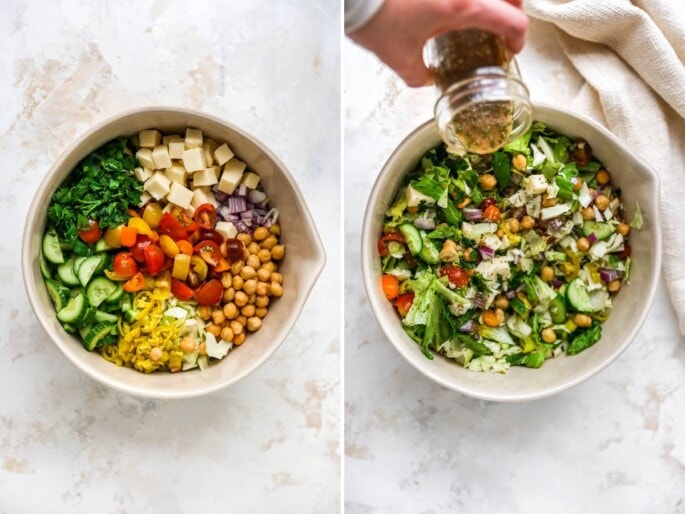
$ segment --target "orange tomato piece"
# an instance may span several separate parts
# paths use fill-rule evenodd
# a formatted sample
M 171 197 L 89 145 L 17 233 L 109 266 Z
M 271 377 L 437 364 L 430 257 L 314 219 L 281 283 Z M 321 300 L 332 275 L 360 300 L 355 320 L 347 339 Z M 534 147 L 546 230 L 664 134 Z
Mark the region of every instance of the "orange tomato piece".
M 382 289 L 387 300 L 392 300 L 398 297 L 399 291 L 399 283 L 398 278 L 392 275 L 386 274 L 382 278 Z
M 193 253 L 193 244 L 186 240 L 179 240 L 177 241 L 176 242 L 177 246 L 180 252 L 186 255 L 192 255 Z
M 499 221 L 501 213 L 500 209 L 495 205 L 489 205 L 482 214 L 484 218 L 494 222 Z
M 145 277 L 142 272 L 138 272 L 123 285 L 123 289 L 128 292 L 136 292 L 141 290 L 145 287 L 146 283 Z
M 133 228 L 134 227 L 123 226 L 121 232 L 121 245 L 123 246 L 130 247 L 135 245 L 138 233 L 137 229 Z

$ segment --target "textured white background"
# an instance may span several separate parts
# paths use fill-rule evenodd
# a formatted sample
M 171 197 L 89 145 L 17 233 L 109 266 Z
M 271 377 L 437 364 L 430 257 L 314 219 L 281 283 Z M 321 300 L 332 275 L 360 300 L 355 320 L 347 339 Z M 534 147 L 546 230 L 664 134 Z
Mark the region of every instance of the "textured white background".
M 648 320 L 636 340 L 618 360 L 595 378 L 555 397 L 526 404 L 494 404 L 470 399 L 435 385 L 409 365 L 385 339 L 368 306 L 360 272 L 360 232 L 365 204 L 376 174 L 392 150 L 416 126 L 431 117 L 434 98 L 432 89 L 409 90 L 372 56 L 347 41 L 345 45 L 345 187 L 346 209 L 345 346 L 346 500 L 348 513 L 586 513 L 685 513 L 685 352 L 677 331 L 675 316 L 662 282 Z M 562 55 L 551 33 L 541 23 L 532 23 L 529 41 L 518 61 L 534 100 L 569 106 L 581 87 L 583 81 Z
M 340 207 L 339 52 L 340 7 L 338 1 L 150 1 L 101 2 L 5 0 L 0 19 L 0 157 L 3 184 L 0 188 L 0 276 L 5 292 L 0 298 L 0 513 L 77 512 L 245 512 L 310 513 L 336 512 L 340 501 L 339 211 Z M 121 110 L 141 105 L 181 105 L 212 113 L 248 130 L 273 150 L 296 176 L 324 241 L 329 261 L 296 327 L 272 359 L 251 376 L 222 393 L 200 399 L 170 402 L 138 400 L 109 390 L 85 377 L 59 353 L 40 328 L 25 297 L 20 270 L 20 244 L 26 211 L 37 186 L 54 159 L 69 142 L 93 124 Z

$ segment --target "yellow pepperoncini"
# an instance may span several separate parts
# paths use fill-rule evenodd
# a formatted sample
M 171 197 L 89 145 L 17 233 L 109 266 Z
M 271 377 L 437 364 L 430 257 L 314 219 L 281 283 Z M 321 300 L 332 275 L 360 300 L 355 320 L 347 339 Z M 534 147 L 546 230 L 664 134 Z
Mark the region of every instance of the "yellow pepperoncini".
M 578 256 L 568 249 L 566 252 L 569 258 L 566 262 L 563 263 L 562 267 L 567 280 L 572 280 L 577 277 L 580 270 L 580 260 Z
M 517 245 L 521 241 L 521 236 L 517 234 L 512 233 L 509 228 L 509 224 L 504 221 L 500 221 L 499 227 L 504 233 L 509 241 L 510 245 L 513 246 Z

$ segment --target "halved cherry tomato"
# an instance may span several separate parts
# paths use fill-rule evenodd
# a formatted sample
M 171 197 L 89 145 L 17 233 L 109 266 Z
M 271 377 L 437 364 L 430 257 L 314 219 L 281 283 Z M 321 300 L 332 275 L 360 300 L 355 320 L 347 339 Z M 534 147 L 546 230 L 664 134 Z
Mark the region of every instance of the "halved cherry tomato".
M 199 255 L 211 266 L 216 266 L 219 262 L 221 255 L 219 246 L 213 241 L 209 240 L 205 240 L 197 244 L 194 248 L 194 253 Z
M 153 243 L 150 237 L 143 235 L 138 235 L 136 242 L 130 249 L 130 251 L 136 261 L 143 264 L 145 263 L 145 257 L 144 250 Z
M 501 213 L 500 209 L 496 205 L 492 204 L 486 207 L 483 213 L 484 218 L 495 222 L 499 221 Z
M 405 317 L 409 311 L 413 303 L 415 295 L 413 292 L 411 292 L 400 295 L 395 302 L 395 306 L 402 317 Z
M 123 277 L 117 274 L 116 272 L 108 270 L 104 270 L 104 273 L 107 277 L 108 278 L 113 281 L 127 281 L 129 277 Z
M 389 253 L 388 248 L 388 242 L 394 241 L 402 243 L 407 243 L 404 237 L 399 231 L 392 231 L 385 234 L 379 238 L 378 245 L 378 252 L 381 257 L 386 255 Z
M 245 248 L 244 244 L 241 240 L 232 238 L 228 238 L 225 242 L 226 255 L 229 262 L 235 262 L 241 260 L 245 258 Z
M 214 206 L 209 203 L 205 203 L 198 206 L 194 214 L 194 218 L 201 228 L 205 230 L 212 230 L 216 223 L 216 210 Z
M 399 282 L 397 278 L 393 275 L 387 274 L 382 275 L 382 289 L 387 300 L 392 300 L 398 297 L 399 291 Z
M 188 237 L 186 231 L 181 223 L 169 213 L 164 212 L 159 222 L 158 228 L 159 234 L 164 234 L 169 236 L 175 240 L 187 239 Z
M 198 303 L 202 305 L 209 305 L 218 304 L 221 300 L 223 295 L 224 289 L 220 282 L 216 279 L 212 279 L 202 285 L 195 295 L 195 298 Z
M 123 289 L 128 292 L 136 292 L 141 290 L 145 287 L 146 281 L 144 276 L 141 272 L 137 272 L 134 276 L 123 285 Z
M 220 273 L 229 269 L 230 265 L 228 261 L 222 257 L 220 257 L 219 262 L 214 268 L 213 271 L 217 273 Z
M 221 234 L 215 230 L 200 230 L 200 240 L 209 240 L 213 241 L 219 245 L 220 245 L 224 242 L 224 238 L 222 234 Z
M 440 276 L 447 276 L 448 280 L 453 284 L 458 287 L 463 287 L 467 285 L 469 281 L 469 276 L 467 272 L 463 269 L 456 266 L 443 266 L 440 270 Z
M 188 235 L 198 230 L 200 226 L 195 220 L 184 212 L 181 212 L 176 215 L 176 218 L 183 227 Z
M 102 232 L 97 221 L 96 220 L 88 219 L 87 226 L 83 229 L 78 231 L 78 235 L 84 242 L 88 244 L 92 244 L 98 241 L 102 236 Z
M 190 299 L 194 296 L 195 292 L 189 287 L 181 281 L 175 278 L 171 278 L 171 292 L 174 296 L 180 300 L 185 301 Z
M 131 247 L 136 244 L 138 232 L 136 228 L 126 226 L 122 226 L 121 235 L 121 245 L 124 246 Z
M 138 266 L 132 254 L 128 252 L 123 252 L 115 255 L 113 263 L 114 272 L 120 277 L 128 279 L 134 276 L 138 271 Z
M 144 249 L 145 262 L 149 273 L 152 277 L 159 273 L 163 269 L 165 262 L 165 258 L 164 254 L 162 250 L 159 246 L 151 244 Z
M 193 246 L 189 241 L 185 240 L 180 240 L 176 242 L 176 243 L 180 252 L 186 255 L 192 255 L 193 253 Z

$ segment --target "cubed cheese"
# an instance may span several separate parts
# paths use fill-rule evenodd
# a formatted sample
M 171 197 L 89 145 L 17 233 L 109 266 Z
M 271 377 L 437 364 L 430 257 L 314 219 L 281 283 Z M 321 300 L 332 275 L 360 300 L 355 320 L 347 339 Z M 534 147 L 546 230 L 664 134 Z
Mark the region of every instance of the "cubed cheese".
M 146 180 L 152 176 L 153 172 L 152 170 L 146 168 L 140 167 L 136 167 L 134 170 L 135 177 L 141 182 L 145 182 Z
M 526 178 L 525 185 L 525 189 L 528 195 L 538 195 L 546 192 L 548 185 L 547 181 L 544 175 L 536 174 L 538 175 L 531 175 Z
M 138 205 L 140 207 L 141 207 L 146 203 L 152 199 L 152 198 L 150 194 L 144 191 L 141 195 L 140 201 Z
M 152 150 L 148 148 L 140 148 L 136 153 L 136 158 L 138 162 L 143 168 L 154 169 L 154 162 L 152 156 Z
M 155 169 L 163 169 L 170 168 L 172 165 L 171 158 L 170 158 L 167 145 L 160 145 L 155 147 L 152 153 L 152 157 L 155 165 Z
M 201 147 L 198 147 L 186 150 L 182 154 L 183 163 L 188 173 L 193 173 L 200 170 L 204 170 L 206 167 L 205 163 L 204 152 Z
M 166 169 L 164 173 L 171 182 L 175 182 L 185 186 L 186 183 L 187 173 L 185 169 L 182 165 L 177 164 L 173 164 L 170 168 Z
M 161 133 L 157 130 L 144 130 L 139 132 L 139 143 L 141 148 L 147 148 L 152 149 L 161 144 Z
M 246 165 L 245 163 L 237 159 L 233 158 L 226 163 L 218 187 L 219 190 L 228 194 L 232 194 L 241 181 Z
M 193 176 L 193 187 L 195 188 L 203 186 L 210 186 L 216 184 L 218 181 L 215 172 L 213 168 L 207 168 L 203 170 L 197 172 Z
M 250 189 L 255 189 L 259 183 L 260 179 L 259 175 L 251 172 L 248 172 L 243 175 L 241 182 L 245 186 Z
M 196 208 L 205 203 L 210 203 L 216 207 L 217 203 L 216 199 L 214 195 L 209 188 L 201 187 L 193 191 L 193 197 L 191 201 L 191 206 L 196 209 Z
M 212 166 L 207 169 L 212 169 L 217 179 L 217 182 L 219 178 L 221 173 L 221 168 L 218 166 Z
M 193 148 L 202 147 L 203 143 L 203 135 L 201 130 L 192 128 L 186 128 L 185 141 L 186 148 Z
M 191 205 L 191 201 L 193 197 L 193 193 L 188 189 L 182 185 L 176 182 L 172 182 L 167 198 L 168 201 L 186 210 Z
M 208 167 L 212 165 L 214 161 L 214 152 L 218 145 L 218 143 L 211 139 L 206 139 L 203 144 L 203 149 L 205 153 L 205 160 Z
M 221 166 L 225 164 L 234 157 L 234 154 L 225 142 L 217 148 L 214 152 L 214 158 L 217 164 Z
M 215 230 L 221 234 L 222 234 L 225 239 L 231 238 L 235 238 L 237 234 L 237 230 L 233 223 L 226 221 L 218 221 L 215 226 Z
M 175 134 L 173 135 L 166 135 L 162 137 L 162 143 L 167 145 L 172 142 L 179 142 L 177 141 L 183 142 L 183 138 L 179 135 Z
M 170 180 L 161 172 L 156 172 L 144 183 L 144 190 L 149 192 L 156 200 L 159 200 L 168 194 L 170 187 Z
M 185 145 L 182 139 L 181 141 L 170 141 L 168 144 L 169 151 L 169 155 L 171 159 L 182 159 L 183 153 L 185 149 Z

